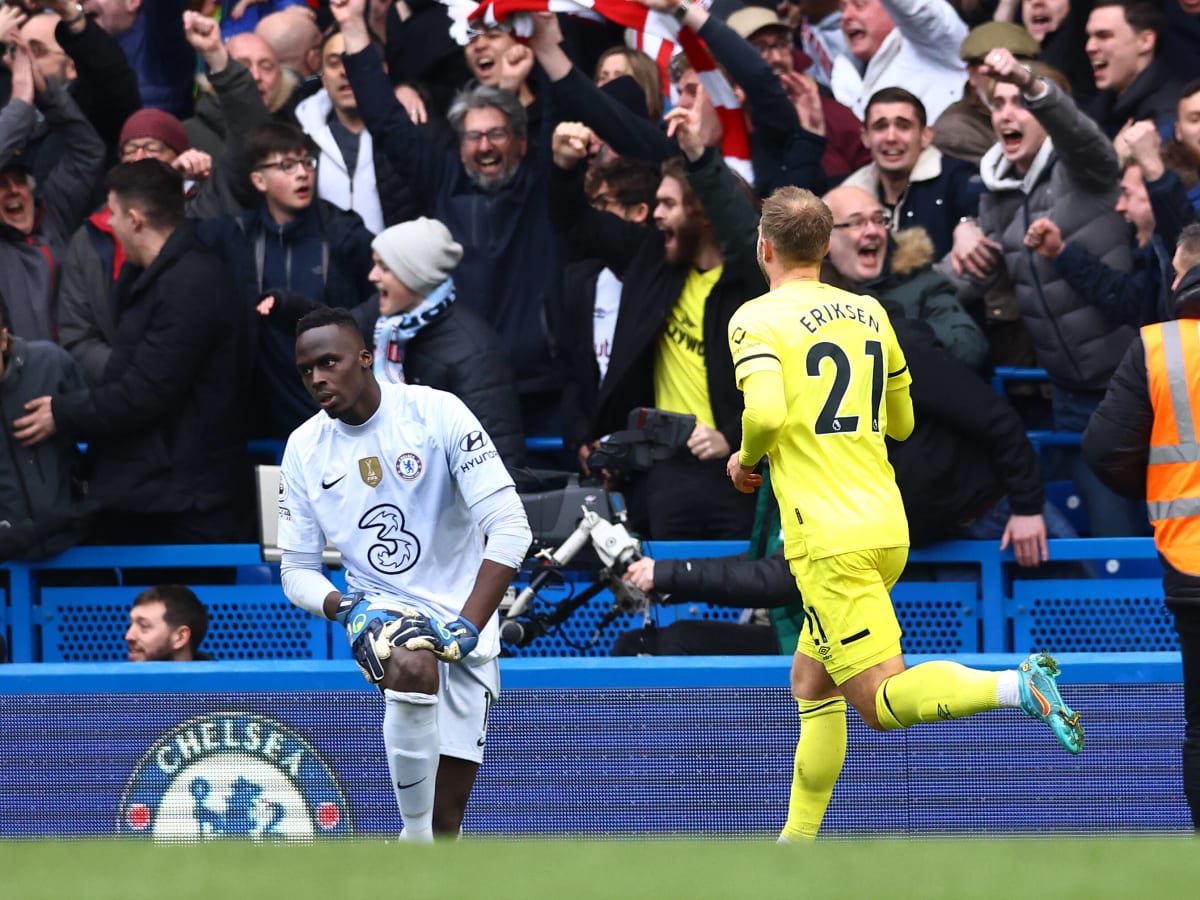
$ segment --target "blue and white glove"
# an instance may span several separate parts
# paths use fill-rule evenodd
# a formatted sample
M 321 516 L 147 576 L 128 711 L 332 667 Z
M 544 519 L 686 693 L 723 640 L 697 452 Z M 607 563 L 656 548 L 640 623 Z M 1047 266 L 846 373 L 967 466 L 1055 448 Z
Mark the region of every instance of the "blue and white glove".
M 478 643 L 479 631 L 474 624 L 461 617 L 444 624 L 423 615 L 404 617 L 390 636 L 391 646 L 402 646 L 410 650 L 430 650 L 438 659 L 449 662 L 458 662 L 471 653 Z
M 352 654 L 356 663 L 369 682 L 376 685 L 383 680 L 386 672 L 384 662 L 391 654 L 391 646 L 383 635 L 385 624 L 380 618 L 368 619 L 362 631 L 351 642 Z
M 340 599 L 335 620 L 346 629 L 355 662 L 369 682 L 377 684 L 383 680 L 385 673 L 384 661 L 390 656 L 391 646 L 386 639 L 380 641 L 386 622 L 377 614 L 371 615 L 369 602 L 362 591 L 344 593 Z

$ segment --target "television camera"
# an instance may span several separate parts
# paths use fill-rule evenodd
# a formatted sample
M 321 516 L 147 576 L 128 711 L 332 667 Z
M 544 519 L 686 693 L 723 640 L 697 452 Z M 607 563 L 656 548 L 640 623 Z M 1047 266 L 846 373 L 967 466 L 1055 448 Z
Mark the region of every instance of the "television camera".
M 533 573 L 528 585 L 505 607 L 500 639 L 512 647 L 523 647 L 554 629 L 607 588 L 613 594 L 614 604 L 601 620 L 587 646 L 594 646 L 607 626 L 619 616 L 633 612 L 648 613 L 651 602 L 664 602 L 669 598 L 652 592 L 649 596 L 622 578 L 632 562 L 642 557 L 640 542 L 629 533 L 623 495 L 600 485 L 581 484 L 578 475 L 563 473 L 531 473 L 517 480 L 534 537 Z M 628 429 L 603 437 L 588 459 L 591 470 L 604 472 L 611 483 L 650 469 L 654 463 L 667 458 L 684 446 L 695 427 L 695 417 L 640 407 L 630 412 Z M 547 613 L 530 612 L 531 605 L 545 587 L 567 583 L 565 571 L 584 572 L 594 580 L 590 586 L 570 594 Z

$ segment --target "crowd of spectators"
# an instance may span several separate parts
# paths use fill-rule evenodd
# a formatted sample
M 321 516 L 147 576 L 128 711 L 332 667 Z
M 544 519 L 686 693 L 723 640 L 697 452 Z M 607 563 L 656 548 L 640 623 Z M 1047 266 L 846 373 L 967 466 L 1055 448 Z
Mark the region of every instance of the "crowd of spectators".
M 0 555 L 43 556 L 74 542 L 232 542 L 253 539 L 251 438 L 281 440 L 316 410 L 293 365 L 293 325 L 313 306 L 349 307 L 375 351 L 378 375 L 456 391 L 494 435 L 509 466 L 526 465 L 525 437 L 562 436 L 560 466 L 587 469 L 590 450 L 640 406 L 695 416 L 691 439 L 652 470 L 623 483 L 635 531 L 653 538 L 749 538 L 754 502 L 725 485 L 724 462 L 740 442 L 741 410 L 725 334 L 734 310 L 766 289 L 756 256 L 757 202 L 779 186 L 798 185 L 823 195 L 835 216 L 826 280 L 879 298 L 930 355 L 929 371 L 973 373 L 940 380 L 930 401 L 956 411 L 953 438 L 926 431 L 925 460 L 995 457 L 997 427 L 1012 439 L 1010 460 L 954 497 L 955 479 L 924 477 L 909 459 L 912 510 L 940 510 L 945 527 L 924 523 L 915 538 L 961 534 L 1009 495 L 1013 513 L 1038 516 L 1046 478 L 1074 480 L 1094 535 L 1146 534 L 1144 509 L 1108 490 L 1070 446 L 1037 460 L 1012 434 L 1014 398 L 1024 426 L 1082 432 L 1139 326 L 1170 317 L 1178 235 L 1200 212 L 1200 2 L 1196 0 L 802 0 L 775 5 L 628 0 L 633 6 L 698 35 L 717 66 L 708 71 L 689 53 L 646 55 L 640 35 L 596 18 L 529 11 L 518 26 L 454 22 L 460 7 L 427 0 L 26 0 L 0 7 L 0 315 L 0 500 Z M 1050 385 L 1005 397 L 990 422 L 972 398 L 994 365 L 1043 367 Z

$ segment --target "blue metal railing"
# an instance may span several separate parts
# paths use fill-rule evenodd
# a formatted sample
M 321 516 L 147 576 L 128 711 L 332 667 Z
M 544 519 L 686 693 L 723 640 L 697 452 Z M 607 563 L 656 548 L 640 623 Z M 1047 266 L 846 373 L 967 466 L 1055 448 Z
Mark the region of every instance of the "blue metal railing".
M 37 636 L 42 625 L 41 590 L 45 574 L 65 570 L 116 570 L 120 582 L 121 570 L 142 568 L 169 569 L 264 567 L 258 544 L 229 545 L 186 545 L 111 547 L 84 546 L 72 548 L 51 559 L 30 563 L 7 563 L 3 568 L 8 584 L 0 614 L 0 628 L 7 627 L 13 662 L 33 662 L 39 659 Z M 1024 578 L 1010 550 L 1000 553 L 994 541 L 950 541 L 910 552 L 910 564 L 944 564 L 970 568 L 979 599 L 980 630 L 979 651 L 986 653 L 1011 652 L 1011 614 L 1014 579 Z M 1052 561 L 1098 560 L 1107 574 L 1119 568 L 1118 560 L 1157 560 L 1157 552 L 1151 538 L 1055 539 L 1048 542 Z M 745 551 L 745 542 L 653 542 L 645 542 L 646 554 L 658 558 L 721 556 Z M 1104 577 L 1087 581 L 1099 596 L 1119 590 L 1118 586 L 1107 587 Z M 1143 589 L 1158 591 L 1152 579 L 1142 578 Z M 79 587 L 80 596 L 85 598 L 88 587 Z M 264 584 L 264 591 L 280 590 Z

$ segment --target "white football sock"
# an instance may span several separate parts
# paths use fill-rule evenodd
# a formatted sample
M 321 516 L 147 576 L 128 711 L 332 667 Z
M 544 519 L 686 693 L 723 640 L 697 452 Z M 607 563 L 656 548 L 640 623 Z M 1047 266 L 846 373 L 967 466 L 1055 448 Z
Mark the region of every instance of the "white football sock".
M 1007 670 L 1000 673 L 1000 677 L 997 686 L 997 693 L 998 705 L 1002 708 L 1020 708 L 1020 682 L 1019 673 L 1015 670 Z
M 385 690 L 385 712 L 383 722 L 383 732 L 390 774 L 397 802 L 404 824 L 401 840 L 428 843 L 433 841 L 432 818 L 439 753 L 439 741 L 436 712 L 437 697 L 433 695 Z

